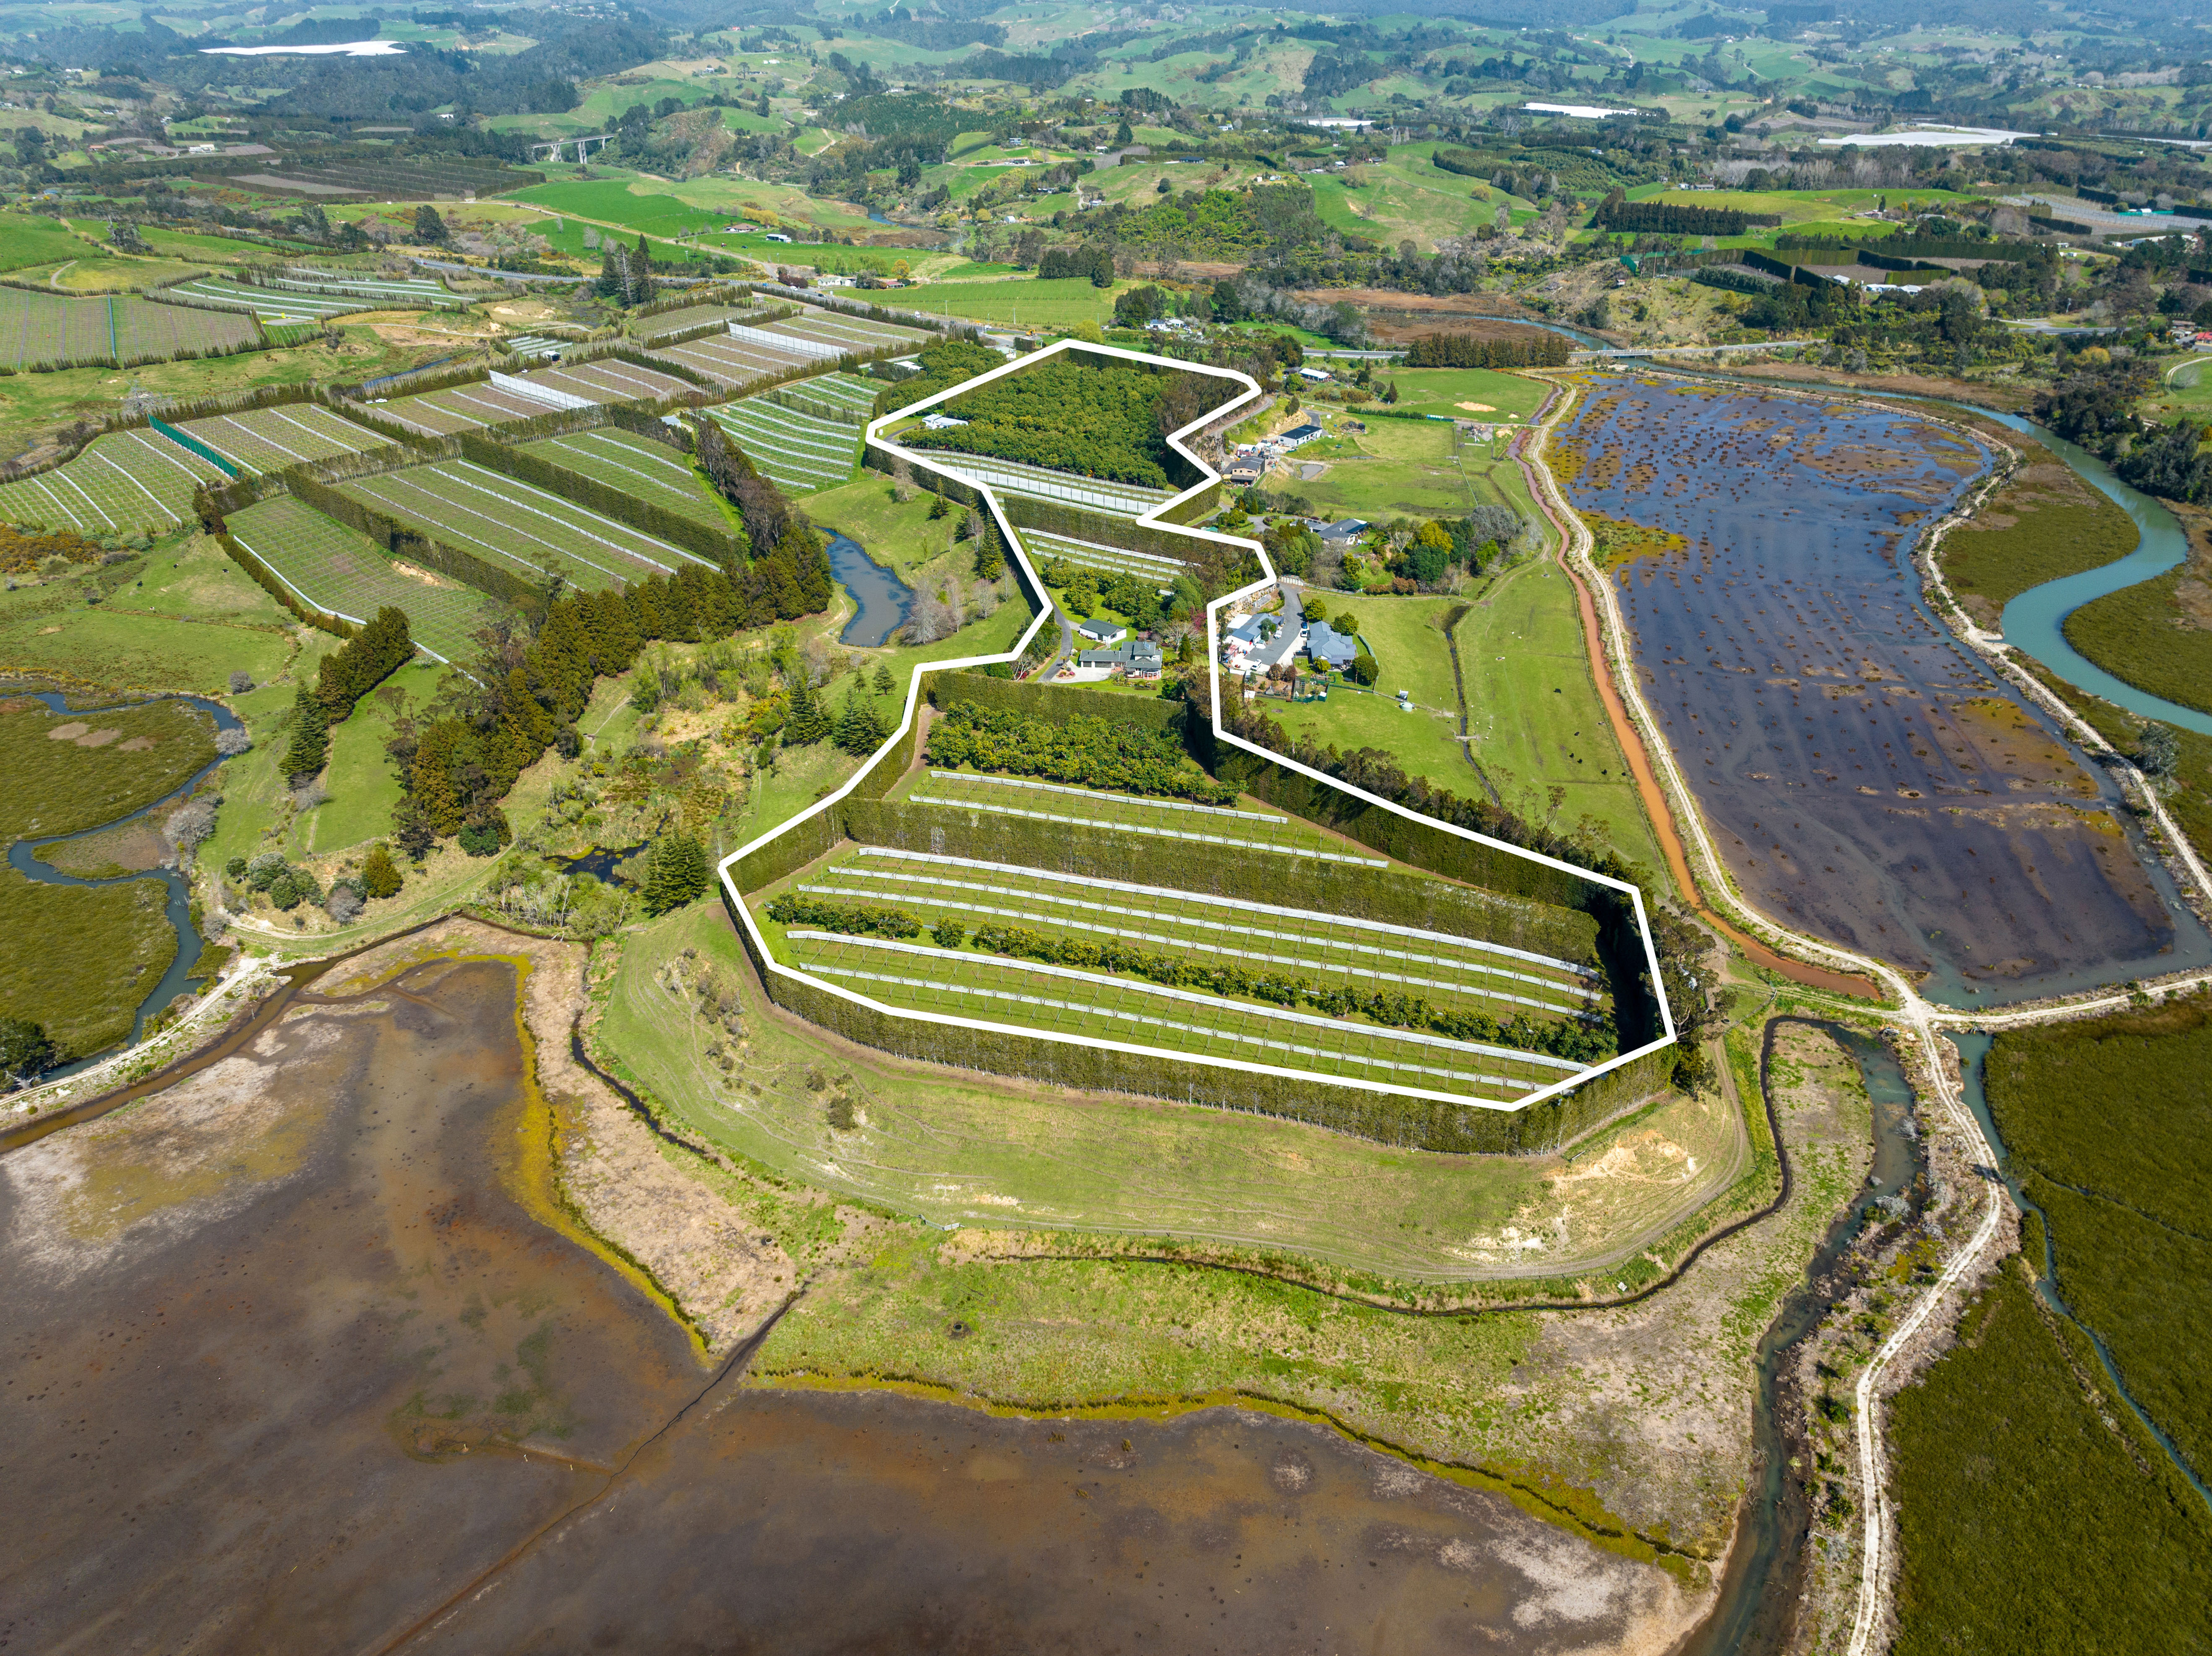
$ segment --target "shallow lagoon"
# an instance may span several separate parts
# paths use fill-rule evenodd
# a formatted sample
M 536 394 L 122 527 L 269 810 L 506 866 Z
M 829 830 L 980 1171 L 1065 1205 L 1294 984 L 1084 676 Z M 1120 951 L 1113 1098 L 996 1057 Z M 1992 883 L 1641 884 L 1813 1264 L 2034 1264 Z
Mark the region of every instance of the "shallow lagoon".
M 1753 904 L 1793 925 L 1929 974 L 1928 992 L 1942 1000 L 2038 993 L 2167 969 L 2206 955 L 2207 938 L 2131 841 L 2114 791 L 1943 628 L 1923 603 L 1910 555 L 1917 532 L 1956 502 L 1988 461 L 1972 439 L 1899 410 L 1790 396 L 1748 386 L 1600 374 L 1553 449 L 1572 502 L 1631 552 L 1613 571 L 1636 642 L 1643 687 L 1737 883 Z

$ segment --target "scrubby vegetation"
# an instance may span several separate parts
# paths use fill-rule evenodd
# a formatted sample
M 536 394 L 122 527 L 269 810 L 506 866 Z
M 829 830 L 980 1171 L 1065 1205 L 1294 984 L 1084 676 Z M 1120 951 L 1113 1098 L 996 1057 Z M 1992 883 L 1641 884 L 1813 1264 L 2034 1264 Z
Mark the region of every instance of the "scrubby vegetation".
M 2090 1344 L 2038 1301 L 2016 1266 L 2007 1269 L 1966 1314 L 1955 1349 L 1895 1401 L 1893 1429 L 1900 1539 L 1897 1656 L 1960 1656 L 1961 1652 L 2060 1656 L 2093 1650 L 2165 1656 L 2203 1651 L 2202 1607 L 2212 1595 L 2212 1526 L 2203 1503 L 2105 1386 Z
M 2063 625 L 2067 640 L 2084 656 L 2135 687 L 2186 707 L 2212 713 L 2212 631 L 2198 624 L 2183 610 L 2179 597 L 2181 584 L 2195 579 L 2186 567 L 2100 597 L 2070 613 Z
M 1228 804 L 1237 798 L 1236 790 L 1207 776 L 1170 734 L 1092 717 L 1073 717 L 1059 725 L 957 701 L 943 711 L 930 729 L 928 754 L 931 763 L 949 768 L 972 764 L 975 768 L 1146 796 L 1183 798 L 1202 804 Z
M 2212 1001 L 2200 995 L 2172 1005 L 2104 1019 L 2008 1032 L 2000 1036 L 1987 1059 L 1986 1085 L 1990 1108 L 2010 1161 L 2050 1225 L 2057 1291 L 2076 1316 L 2105 1343 L 2124 1385 L 2202 1475 L 2212 1464 L 2212 1243 L 2204 1218 L 2212 1210 Z

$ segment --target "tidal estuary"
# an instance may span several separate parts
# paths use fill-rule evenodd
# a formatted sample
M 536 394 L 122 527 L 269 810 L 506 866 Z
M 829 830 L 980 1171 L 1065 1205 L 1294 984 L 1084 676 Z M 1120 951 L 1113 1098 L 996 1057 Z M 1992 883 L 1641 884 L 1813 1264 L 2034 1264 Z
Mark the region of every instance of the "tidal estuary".
M 1584 401 L 1553 446 L 1554 462 L 1577 508 L 1599 525 L 1635 642 L 1644 689 L 1735 879 L 1753 905 L 1795 926 L 1925 974 L 1924 993 L 1951 1004 L 2047 993 L 2171 969 L 2212 956 L 2212 942 L 2136 842 L 2118 792 L 1948 633 L 1922 599 L 1911 552 L 1922 529 L 1955 505 L 1989 462 L 1982 446 L 1960 431 L 1899 410 L 1723 384 L 1624 374 L 1592 376 Z
M 1046 1652 L 1660 1649 L 1685 1609 L 1673 1577 L 1309 1423 L 1226 1409 L 1166 1419 L 1012 1420 L 893 1394 L 767 1391 L 745 1381 L 744 1356 L 709 1360 L 641 1282 L 573 1228 L 550 1173 L 562 1116 L 535 1089 L 509 961 L 435 957 L 353 993 L 302 993 L 238 1049 L 174 1085 L 0 1158 L 0 1240 L 11 1291 L 0 1325 L 1 1410 L 18 1513 L 0 1568 L 9 1641 L 26 1649 L 410 1651 L 576 1650 Z

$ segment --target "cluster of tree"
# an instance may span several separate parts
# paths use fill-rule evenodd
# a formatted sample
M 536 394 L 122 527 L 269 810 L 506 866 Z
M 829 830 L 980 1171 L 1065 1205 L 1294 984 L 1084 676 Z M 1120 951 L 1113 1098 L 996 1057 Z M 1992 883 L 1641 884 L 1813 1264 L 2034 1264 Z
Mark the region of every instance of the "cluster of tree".
M 1088 616 L 1103 606 L 1128 618 L 1139 629 L 1150 630 L 1160 625 L 1168 614 L 1158 583 L 1121 572 L 1097 572 L 1060 557 L 1047 557 L 1039 566 L 1039 574 L 1048 585 L 1062 590 L 1067 607 L 1078 616 Z M 1178 591 L 1176 597 L 1188 607 L 1194 607 L 1198 596 L 1194 584 L 1178 577 L 1178 586 L 1188 586 L 1188 593 Z
M 40 1023 L 15 1016 L 0 1016 L 0 1075 L 16 1086 L 28 1085 L 42 1072 L 64 1060 L 68 1055 L 52 1041 Z
M 712 870 L 703 844 L 691 834 L 678 829 L 659 837 L 650 849 L 641 892 L 647 912 L 658 915 L 684 906 L 705 894 L 712 882 Z
M 593 288 L 601 297 L 611 299 L 628 308 L 652 299 L 653 261 L 645 234 L 641 231 L 634 249 L 611 236 L 605 241 L 601 270 Z
M 1622 191 L 1616 189 L 1607 196 L 1596 210 L 1593 222 L 1599 227 L 1609 231 L 1704 236 L 1735 236 L 1744 234 L 1751 221 L 1750 215 L 1740 210 L 1668 204 L 1658 202 L 1629 203 Z
M 1115 277 L 1112 246 L 1106 244 L 1091 244 L 1076 247 L 1049 249 L 1042 252 L 1035 261 L 1039 280 L 1061 280 L 1081 277 L 1088 279 L 1095 288 L 1111 288 Z
M 921 935 L 924 929 L 920 920 L 897 907 L 838 904 L 793 890 L 774 900 L 765 907 L 767 917 L 781 925 L 817 927 L 847 935 L 878 936 L 906 940 Z
M 2150 386 L 2153 375 L 2139 361 L 2130 359 L 2098 363 L 2084 361 L 2076 365 L 2050 390 L 2039 394 L 2033 407 L 2035 420 L 2069 441 L 2109 456 L 2138 428 L 2132 405 Z
M 744 575 L 747 620 L 756 624 L 817 612 L 826 607 L 833 585 L 826 540 L 770 479 L 760 473 L 742 449 L 728 441 L 718 423 L 702 415 L 694 421 L 697 456 L 709 480 L 738 508 L 753 556 Z
M 924 347 L 918 355 L 921 373 L 896 379 L 878 393 L 872 413 L 879 416 L 911 403 L 917 402 L 1004 364 L 1005 360 L 997 351 L 975 340 L 953 337 Z
M 930 730 L 928 753 L 932 763 L 949 769 L 971 764 L 978 770 L 1025 776 L 1148 797 L 1169 797 L 1210 804 L 1233 804 L 1237 791 L 1207 775 L 1170 734 L 1091 717 L 1078 717 L 1057 725 L 963 701 L 941 711 Z
M 1287 288 L 1273 285 L 1262 276 L 1248 270 L 1235 277 L 1217 282 L 1212 291 L 1213 312 L 1218 318 L 1227 323 L 1273 319 L 1319 334 L 1337 344 L 1356 349 L 1370 343 L 1365 316 L 1347 300 L 1327 306 L 1304 299 Z
M 950 449 L 1154 488 L 1170 486 L 1165 466 L 1175 459 L 1164 438 L 1223 399 L 1227 382 L 1201 381 L 1199 376 L 1149 371 L 1074 355 L 1066 355 L 974 390 L 946 408 L 967 425 L 911 434 L 904 440 L 915 447 Z
M 266 894 L 276 909 L 289 911 L 304 903 L 319 906 L 325 901 L 321 887 L 309 870 L 292 864 L 278 852 L 264 852 L 250 858 L 233 858 L 226 866 L 226 873 L 251 890 Z
M 2189 502 L 2203 500 L 2212 490 L 2212 457 L 2200 452 L 2205 429 L 2185 416 L 2167 426 L 2154 428 L 2136 438 L 2113 465 L 2120 480 L 2148 494 Z
M 362 696 L 411 659 L 414 652 L 407 616 L 397 607 L 386 605 L 338 650 L 324 658 L 319 664 L 316 692 L 330 720 L 335 724 L 347 717 Z
M 1790 331 L 1832 326 L 1860 315 L 1860 305 L 1856 291 L 1849 285 L 1821 280 L 1810 285 L 1802 282 L 1784 282 L 1769 285 L 1753 295 L 1738 315 L 1744 326 L 1775 331 Z M 1927 299 L 1931 308 L 1942 302 L 1930 294 L 1905 296 L 1909 299 Z M 1972 302 L 1961 293 L 1959 300 L 1971 307 Z
M 1571 343 L 1564 335 L 1523 329 L 1504 337 L 1483 337 L 1469 334 L 1431 333 L 1411 341 L 1404 360 L 1407 367 L 1561 367 L 1566 364 Z
M 1094 236 L 1109 239 L 1138 256 L 1166 260 L 1193 258 L 1252 262 L 1263 256 L 1273 258 L 1344 238 L 1318 217 L 1310 186 L 1302 184 L 1254 186 L 1241 191 L 1211 191 L 1158 194 L 1148 205 L 1114 205 L 1084 215 L 1081 221 Z
M 459 693 L 452 708 L 420 731 L 405 720 L 388 749 L 401 768 L 404 797 L 394 815 L 397 839 L 418 860 L 439 838 L 459 835 L 472 854 L 489 854 L 513 837 L 499 805 L 520 774 L 553 744 L 570 756 L 581 749 L 574 722 L 587 703 L 596 678 L 627 671 L 647 640 L 699 641 L 777 619 L 777 596 L 799 590 L 786 560 L 774 579 L 763 570 L 779 560 L 759 557 L 735 579 L 720 571 L 688 564 L 673 578 L 654 574 L 619 591 L 566 593 L 548 606 L 544 624 L 526 643 L 509 634 L 495 634 L 480 686 Z M 816 608 L 827 604 L 825 564 Z

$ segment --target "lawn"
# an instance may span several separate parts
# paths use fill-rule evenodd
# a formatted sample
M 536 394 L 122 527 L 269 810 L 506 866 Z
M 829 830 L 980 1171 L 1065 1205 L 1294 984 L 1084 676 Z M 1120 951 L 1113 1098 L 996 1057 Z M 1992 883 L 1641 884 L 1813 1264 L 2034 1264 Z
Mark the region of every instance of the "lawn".
M 307 814 L 297 838 L 300 852 L 319 855 L 348 848 L 389 834 L 392 812 L 402 798 L 397 775 L 386 748 L 395 733 L 390 713 L 379 695 L 364 698 L 352 714 L 332 731 L 329 763 L 323 779 L 330 800 Z M 418 659 L 385 682 L 407 697 L 410 713 L 418 717 L 447 676 L 442 666 Z
M 936 497 L 920 490 L 904 505 L 893 500 L 891 481 L 883 473 L 864 470 L 854 482 L 811 495 L 805 503 L 806 513 L 818 525 L 838 531 L 861 545 L 874 561 L 893 570 L 903 583 L 913 585 L 918 567 L 943 555 L 950 533 L 959 521 L 952 513 L 933 521 L 928 515 Z
M 1347 752 L 1364 746 L 1382 749 L 1407 771 L 1465 796 L 1479 796 L 1481 786 L 1457 740 L 1460 710 L 1448 642 L 1440 628 L 1442 621 L 1462 601 L 1449 597 L 1363 597 L 1314 589 L 1311 595 L 1324 601 L 1331 622 L 1347 611 L 1359 619 L 1359 635 L 1377 662 L 1380 676 L 1369 692 L 1340 680 L 1332 683 L 1327 702 L 1293 703 L 1269 699 L 1255 703 L 1293 736 L 1305 733 Z M 1395 699 L 1401 688 L 1412 692 L 1415 711 L 1402 712 Z
M 33 266 L 52 266 L 58 262 L 89 255 L 93 250 L 85 240 L 53 220 L 40 215 L 0 212 L 0 270 L 14 271 Z

